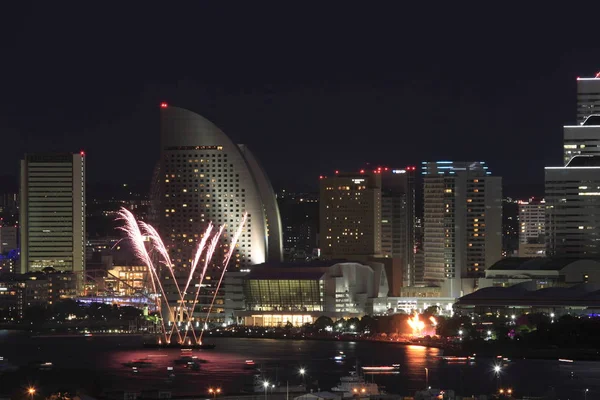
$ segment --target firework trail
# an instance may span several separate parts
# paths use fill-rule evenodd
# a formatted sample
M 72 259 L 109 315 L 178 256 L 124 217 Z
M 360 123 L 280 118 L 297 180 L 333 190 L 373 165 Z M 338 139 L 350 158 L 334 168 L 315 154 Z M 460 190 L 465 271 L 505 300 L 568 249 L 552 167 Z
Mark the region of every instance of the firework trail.
M 196 269 L 202 253 L 204 250 L 206 243 L 212 232 L 213 226 L 211 222 L 207 228 L 202 238 L 197 250 L 192 266 L 188 280 L 185 287 L 183 291 L 184 297 L 186 293 L 193 278 L 193 275 Z
M 200 343 L 202 339 L 205 326 L 208 320 L 210 313 L 212 310 L 214 303 L 222 282 L 225 273 L 231 257 L 235 249 L 238 240 L 243 230 L 243 228 L 247 219 L 247 213 L 244 213 L 243 217 L 232 239 L 229 250 L 223 262 L 223 270 L 220 277 L 218 284 L 206 317 L 200 335 Z
M 204 233 L 196 251 L 185 287 L 182 292 L 175 275 L 174 268 L 167 249 L 156 229 L 152 226 L 142 221 L 137 221 L 132 213 L 124 208 L 120 208 L 117 220 L 124 220 L 124 225 L 117 228 L 126 233 L 126 239 L 131 241 L 135 256 L 146 264 L 151 279 L 154 297 L 158 311 L 161 313 L 161 294 L 164 299 L 170 318 L 175 318 L 174 312 L 170 305 L 160 278 L 157 268 L 153 263 L 150 250 L 146 246 L 146 241 L 150 243 L 152 250 L 159 254 L 170 273 L 178 292 L 181 303 L 180 312 L 186 315 L 186 327 L 185 334 L 182 339 L 182 336 L 175 322 L 168 333 L 164 319 L 160 318 L 164 335 L 165 342 L 169 344 L 175 329 L 180 343 L 184 344 L 187 337 L 194 311 L 196 307 L 204 278 L 217 246 L 225 228 L 225 224 L 215 232 L 214 226 L 211 222 Z M 244 213 L 242 220 L 232 239 L 229 250 L 225 255 L 222 266 L 222 272 L 204 323 L 206 325 L 231 257 L 234 251 L 247 219 L 247 213 Z M 190 308 L 186 307 L 185 297 L 193 279 L 201 258 L 205 251 L 204 262 L 195 294 Z M 191 328 L 194 341 L 201 344 L 203 329 L 198 339 L 193 328 Z M 161 293 L 157 294 L 157 286 Z
M 145 245 L 144 237 L 135 218 L 131 212 L 122 207 L 118 214 L 119 217 L 117 219 L 125 221 L 125 225 L 118 228 L 126 233 L 133 246 L 135 256 L 137 257 L 145 263 L 150 273 L 154 292 L 156 294 L 156 284 L 157 282 L 165 299 L 167 299 L 154 266 Z M 166 329 L 163 318 L 161 318 L 162 327 L 165 334 L 165 338 L 169 343 L 170 339 L 170 336 L 166 337 Z M 164 301 L 170 314 L 171 310 L 168 301 Z M 157 303 L 157 308 L 160 314 L 160 301 L 158 298 Z
M 171 260 L 166 247 L 162 239 L 154 227 L 144 222 L 140 221 L 139 223 L 144 231 L 144 232 L 150 239 L 153 244 L 153 249 L 157 251 L 161 255 L 164 260 L 164 263 L 167 267 L 170 272 L 178 292 L 181 302 L 183 308 L 184 301 L 184 297 L 180 289 L 176 279 Z
M 217 233 L 213 236 L 211 240 L 205 256 L 205 260 L 202 272 L 200 278 L 198 286 L 190 311 L 189 310 L 190 315 L 193 315 L 194 310 L 197 303 L 203 280 L 205 276 L 208 265 L 210 262 L 219 240 L 226 225 L 222 225 Z

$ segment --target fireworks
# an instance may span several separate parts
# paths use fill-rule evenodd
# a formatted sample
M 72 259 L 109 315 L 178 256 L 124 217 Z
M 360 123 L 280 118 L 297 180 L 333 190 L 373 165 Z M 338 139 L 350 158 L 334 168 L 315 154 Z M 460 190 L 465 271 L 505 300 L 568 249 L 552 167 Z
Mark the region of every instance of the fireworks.
M 425 323 L 419 319 L 419 315 L 415 310 L 413 317 L 409 318 L 407 321 L 409 325 L 413 331 L 412 334 L 415 336 L 421 336 L 421 334 L 425 327 Z
M 162 299 L 172 319 L 177 315 L 177 319 L 185 326 L 185 332 L 182 338 L 176 323 L 168 332 L 162 318 L 163 337 L 164 343 L 170 343 L 173 333 L 177 335 L 178 343 L 186 343 L 186 339 L 190 330 L 196 344 L 201 342 L 201 335 L 197 337 L 191 325 L 194 310 L 198 302 L 201 286 L 219 241 L 225 229 L 225 225 L 221 226 L 213 235 L 214 226 L 210 223 L 204 233 L 197 248 L 183 291 L 179 286 L 168 250 L 159 234 L 153 226 L 141 221 L 137 221 L 132 213 L 125 208 L 121 208 L 117 219 L 125 222 L 119 229 L 126 233 L 127 238 L 132 244 L 135 256 L 143 262 L 148 269 L 157 310 L 161 311 Z M 233 237 L 229 248 L 221 266 L 221 275 L 204 322 L 206 325 L 232 254 L 235 250 L 237 242 L 241 234 L 247 218 L 247 213 L 245 213 Z M 170 305 L 161 281 L 160 264 L 165 266 L 176 287 L 178 296 L 177 305 Z M 202 258 L 204 253 L 203 267 L 196 284 L 196 291 L 187 298 L 189 288 L 193 280 L 198 264 Z

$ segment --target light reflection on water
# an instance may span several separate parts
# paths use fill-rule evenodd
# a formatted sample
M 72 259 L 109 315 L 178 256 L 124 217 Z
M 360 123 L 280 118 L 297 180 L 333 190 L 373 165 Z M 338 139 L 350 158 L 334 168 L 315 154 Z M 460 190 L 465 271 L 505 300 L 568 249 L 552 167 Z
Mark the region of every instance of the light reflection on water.
M 497 386 L 492 368 L 493 360 L 480 360 L 474 365 L 440 363 L 441 350 L 419 346 L 406 346 L 389 343 L 365 343 L 326 341 L 304 341 L 257 339 L 212 338 L 205 341 L 217 344 L 216 350 L 194 351 L 193 355 L 206 361 L 197 372 L 174 363 L 182 354 L 178 349 L 142 349 L 139 337 L 80 337 L 28 338 L 23 335 L 8 335 L 0 333 L 0 354 L 13 363 L 25 365 L 33 361 L 52 361 L 56 367 L 55 371 L 35 378 L 41 385 L 55 383 L 73 383 L 103 389 L 135 390 L 168 389 L 180 395 L 201 393 L 209 387 L 221 386 L 225 393 L 234 393 L 251 387 L 253 372 L 245 368 L 245 360 L 252 359 L 264 371 L 262 377 L 272 382 L 299 384 L 302 380 L 298 373 L 301 367 L 307 370 L 306 382 L 318 380 L 317 387 L 322 390 L 329 390 L 358 363 L 362 365 L 383 365 L 400 364 L 399 374 L 367 375 L 366 379 L 377 383 L 393 393 L 408 394 L 425 387 L 425 368 L 429 369 L 429 384 L 434 387 L 451 388 L 463 394 L 491 393 Z M 541 395 L 547 392 L 550 386 L 554 386 L 559 395 L 575 397 L 585 388 L 589 388 L 588 398 L 600 398 L 600 362 L 583 362 L 561 367 L 556 361 L 516 360 L 503 369 L 498 384 L 513 388 L 517 394 Z M 122 364 L 146 358 L 152 364 L 146 368 L 139 368 L 137 373 Z M 0 387 L 24 384 L 15 377 L 0 376 Z M 343 351 L 346 356 L 345 363 L 336 363 L 332 358 Z M 169 381 L 167 367 L 174 367 L 175 377 Z M 32 380 L 30 376 L 18 378 Z

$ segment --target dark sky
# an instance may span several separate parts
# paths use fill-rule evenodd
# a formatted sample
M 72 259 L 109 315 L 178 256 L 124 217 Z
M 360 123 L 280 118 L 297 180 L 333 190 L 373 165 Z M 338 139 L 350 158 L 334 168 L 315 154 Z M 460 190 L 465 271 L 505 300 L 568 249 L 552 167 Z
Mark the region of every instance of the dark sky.
M 575 123 L 576 76 L 592 76 L 600 67 L 597 9 L 568 8 L 567 2 L 559 9 L 504 3 L 482 3 L 482 7 L 457 8 L 457 3 L 418 2 L 419 6 L 388 2 L 391 7 L 375 6 L 370 2 L 159 2 L 99 2 L 74 2 L 64 7 L 55 2 L 5 4 L 0 11 L 0 144 L 0 175 L 18 177 L 18 160 L 26 151 L 87 151 L 90 182 L 149 182 L 158 154 L 158 106 L 161 101 L 191 109 L 210 119 L 236 141 L 249 145 L 264 165 L 276 188 L 317 188 L 318 175 L 373 164 L 401 167 L 425 160 L 486 160 L 494 174 L 503 175 L 508 195 L 542 194 L 544 165 L 560 165 L 562 147 L 562 125 Z

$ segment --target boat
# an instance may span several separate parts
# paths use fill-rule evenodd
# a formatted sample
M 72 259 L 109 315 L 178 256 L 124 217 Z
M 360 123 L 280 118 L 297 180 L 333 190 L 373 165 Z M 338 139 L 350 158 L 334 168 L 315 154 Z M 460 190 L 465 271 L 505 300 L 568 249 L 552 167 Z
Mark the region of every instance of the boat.
M 345 360 L 346 358 L 346 354 L 345 356 L 344 352 L 340 352 L 335 356 L 332 358 L 337 362 L 341 362 Z
M 393 364 L 390 366 L 363 366 L 361 367 L 364 372 L 389 372 L 398 371 L 400 368 L 400 364 Z
M 440 359 L 443 361 L 450 363 L 463 363 L 469 361 L 470 359 L 469 357 L 461 356 L 440 356 Z
M 253 370 L 257 369 L 256 363 L 252 360 L 246 360 L 245 363 L 244 368 L 249 370 Z
M 141 359 L 139 360 L 135 360 L 130 362 L 124 363 L 122 364 L 126 367 L 130 367 L 138 369 L 139 368 L 144 368 L 152 366 L 151 362 L 145 359 Z
M 333 387 L 330 391 L 335 392 L 342 393 L 342 397 L 349 398 L 356 396 L 374 396 L 382 394 L 377 384 L 367 382 L 355 371 L 351 371 L 349 375 L 341 378 L 337 386 Z

